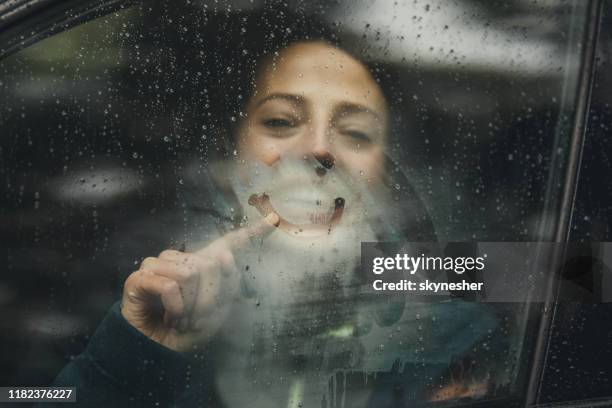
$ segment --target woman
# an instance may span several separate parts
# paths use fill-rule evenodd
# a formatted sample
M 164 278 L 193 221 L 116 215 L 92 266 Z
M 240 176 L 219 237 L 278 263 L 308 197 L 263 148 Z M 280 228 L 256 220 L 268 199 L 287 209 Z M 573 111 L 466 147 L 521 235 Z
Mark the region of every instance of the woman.
M 207 405 L 221 403 L 229 407 L 333 406 L 338 397 L 328 391 L 339 373 L 350 371 L 370 374 L 392 369 L 398 354 L 389 352 L 371 356 L 371 350 L 387 340 L 385 328 L 401 320 L 404 308 L 403 296 L 373 302 L 360 298 L 360 289 L 367 280 L 358 270 L 360 243 L 367 241 L 434 241 L 433 226 L 409 183 L 392 175 L 392 161 L 386 156 L 394 134 L 402 134 L 388 93 L 382 85 L 388 77 L 380 67 L 373 70 L 341 47 L 322 25 L 285 14 L 280 20 L 264 13 L 207 22 L 205 28 L 213 33 L 241 33 L 228 51 L 216 46 L 213 72 L 207 72 L 204 96 L 214 107 L 204 114 L 206 134 L 223 147 L 220 153 L 206 155 L 204 174 L 196 162 L 190 169 L 192 188 L 185 197 L 195 210 L 187 224 L 186 251 L 169 249 L 147 259 L 126 279 L 121 304 L 114 307 L 96 333 L 86 352 L 69 365 L 58 378 L 58 384 L 78 385 L 79 400 L 107 404 Z M 359 382 L 345 385 L 342 399 L 350 406 L 362 406 L 390 398 L 386 388 L 391 382 L 380 384 L 382 398 Z M 404 326 L 407 345 L 417 341 L 415 321 Z M 260 24 L 273 29 L 263 32 L 255 26 Z M 190 100 L 184 110 L 193 109 Z

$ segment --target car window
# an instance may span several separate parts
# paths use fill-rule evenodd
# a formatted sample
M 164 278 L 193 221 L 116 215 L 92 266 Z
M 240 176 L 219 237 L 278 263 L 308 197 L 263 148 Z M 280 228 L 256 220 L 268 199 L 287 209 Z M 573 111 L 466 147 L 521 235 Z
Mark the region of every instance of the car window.
M 566 165 L 586 15 L 586 1 L 473 1 L 462 2 L 241 2 L 152 2 L 121 9 L 42 40 L 0 60 L 0 102 L 3 244 L 9 253 L 5 275 L 0 282 L 1 320 L 9 329 L 1 334 L 5 383 L 49 384 L 65 364 L 82 352 L 108 308 L 121 298 L 124 281 L 146 259 L 166 250 L 195 252 L 242 228 L 248 228 L 272 212 L 279 214 L 279 228 L 263 240 L 252 236 L 232 251 L 238 278 L 227 315 L 205 347 L 189 349 L 195 371 L 208 378 L 219 401 L 227 407 L 380 406 L 421 402 L 489 400 L 523 396 L 533 337 L 529 302 L 481 303 L 454 297 L 424 304 L 397 295 L 364 300 L 358 289 L 366 281 L 358 272 L 361 242 L 551 242 Z

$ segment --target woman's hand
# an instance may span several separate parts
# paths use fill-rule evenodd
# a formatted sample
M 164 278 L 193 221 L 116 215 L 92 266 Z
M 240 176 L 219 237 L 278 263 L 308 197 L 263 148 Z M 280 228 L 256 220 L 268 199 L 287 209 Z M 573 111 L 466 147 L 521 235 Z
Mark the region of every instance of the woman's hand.
M 139 270 L 131 274 L 125 281 L 122 300 L 121 313 L 127 321 L 149 338 L 175 351 L 187 351 L 210 338 L 220 328 L 228 313 L 231 301 L 239 294 L 239 275 L 234 260 L 234 252 L 248 244 L 251 238 L 265 236 L 272 232 L 279 223 L 279 216 L 272 212 L 256 224 L 229 233 L 203 249 L 193 253 L 189 253 L 172 250 L 165 250 L 157 257 L 146 258 L 142 263 Z

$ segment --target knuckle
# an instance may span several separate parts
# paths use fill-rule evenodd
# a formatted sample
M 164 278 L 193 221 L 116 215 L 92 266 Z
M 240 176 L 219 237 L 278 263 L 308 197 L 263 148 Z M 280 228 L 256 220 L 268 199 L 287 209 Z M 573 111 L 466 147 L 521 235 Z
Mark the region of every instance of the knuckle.
M 158 262 L 158 258 L 152 257 L 146 257 L 142 262 L 140 268 L 141 270 L 145 269 L 149 269 L 153 267 Z
M 180 282 L 183 283 L 190 281 L 196 274 L 193 270 L 193 268 L 190 268 L 186 266 L 180 266 L 175 269 L 176 278 L 175 279 Z
M 175 293 L 179 290 L 179 286 L 177 282 L 173 281 L 169 280 L 171 281 L 167 281 L 162 284 L 162 289 L 165 293 L 170 294 Z
M 136 282 L 140 275 L 139 271 L 135 271 L 137 272 L 132 272 L 126 279 L 124 283 L 124 288 L 128 288 L 133 287 L 136 283 Z
M 171 258 L 172 258 L 181 253 L 181 252 L 175 250 L 169 249 L 168 249 L 161 251 L 158 257 L 162 259 Z

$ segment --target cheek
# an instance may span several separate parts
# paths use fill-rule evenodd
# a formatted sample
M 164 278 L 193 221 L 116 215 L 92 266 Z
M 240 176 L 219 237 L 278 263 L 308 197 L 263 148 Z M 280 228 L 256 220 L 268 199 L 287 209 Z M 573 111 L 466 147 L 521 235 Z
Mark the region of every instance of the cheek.
M 240 159 L 255 160 L 271 166 L 278 161 L 283 151 L 282 143 L 278 143 L 277 140 L 261 135 L 252 127 L 247 127 L 239 133 L 237 150 Z
M 349 171 L 353 177 L 357 179 L 364 178 L 371 182 L 376 183 L 382 180 L 382 175 L 384 171 L 384 153 L 380 147 L 374 147 L 367 150 L 346 150 L 338 153 L 338 158 Z

